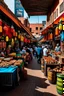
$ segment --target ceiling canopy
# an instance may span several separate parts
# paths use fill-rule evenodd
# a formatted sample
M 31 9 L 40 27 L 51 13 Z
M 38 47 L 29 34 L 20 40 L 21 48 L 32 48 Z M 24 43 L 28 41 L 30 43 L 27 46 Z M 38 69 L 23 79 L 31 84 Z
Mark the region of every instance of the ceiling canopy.
M 32 15 L 47 15 L 48 12 L 53 4 L 55 0 L 26 0 L 28 1 L 24 0 L 20 0 L 22 4 L 29 16 Z

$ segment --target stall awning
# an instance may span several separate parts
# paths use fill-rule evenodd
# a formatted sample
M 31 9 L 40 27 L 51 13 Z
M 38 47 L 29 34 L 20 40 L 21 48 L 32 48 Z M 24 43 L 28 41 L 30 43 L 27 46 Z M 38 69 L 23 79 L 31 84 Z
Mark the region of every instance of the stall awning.
M 47 15 L 48 12 L 54 3 L 55 2 L 57 1 L 55 0 L 26 0 L 28 1 L 24 0 L 20 0 L 22 4 L 29 16 L 32 15 Z
M 6 5 L 5 3 L 1 2 L 0 3 L 0 10 L 8 17 L 20 28 L 23 28 L 25 31 L 26 32 L 31 36 L 29 37 L 33 37 L 29 30 L 21 23 L 18 19 L 9 9 Z
M 43 39 L 39 41 L 39 43 L 46 42 L 46 41 L 43 37 Z

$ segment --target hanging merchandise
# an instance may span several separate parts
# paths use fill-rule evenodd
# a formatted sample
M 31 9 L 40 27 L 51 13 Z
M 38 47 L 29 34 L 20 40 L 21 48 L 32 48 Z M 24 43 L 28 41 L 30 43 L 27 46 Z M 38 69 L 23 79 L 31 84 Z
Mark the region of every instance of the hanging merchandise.
M 63 26 L 63 31 L 64 29 L 64 24 Z
M 19 33 L 18 35 L 18 39 L 20 39 L 21 35 Z
M 9 40 L 9 37 L 7 35 L 6 37 L 6 42 L 10 41 Z
M 56 27 L 55 32 L 55 36 L 58 36 L 59 34 L 59 27 Z
M 0 26 L 0 33 L 2 33 L 2 26 Z
M 2 33 L 2 20 L 0 18 L 0 33 Z
M 17 36 L 17 31 L 16 33 L 16 38 Z
M 64 41 L 64 31 L 62 31 L 60 35 L 61 37 L 61 41 Z
M 61 19 L 59 25 L 59 29 L 61 32 L 63 28 L 62 21 Z
M 21 34 L 21 41 L 24 41 L 24 38 Z
M 14 39 L 12 37 L 12 40 L 11 45 L 14 46 Z
M 50 34 L 50 40 L 54 39 L 53 38 L 53 34 L 51 32 Z
M 6 42 L 4 41 L 2 41 L 2 48 L 6 48 Z
M 16 34 L 15 30 L 13 26 L 11 26 L 11 32 L 14 37 L 16 36 Z
M 24 36 L 24 41 L 26 44 L 26 38 Z
M 2 33 L 2 20 L 0 18 L 0 33 Z
M 15 42 L 17 40 L 16 36 L 15 38 Z
M 12 38 L 12 35 L 10 26 L 9 26 L 5 24 L 4 28 L 3 26 L 4 34 L 4 35 L 9 36 L 7 37 Z

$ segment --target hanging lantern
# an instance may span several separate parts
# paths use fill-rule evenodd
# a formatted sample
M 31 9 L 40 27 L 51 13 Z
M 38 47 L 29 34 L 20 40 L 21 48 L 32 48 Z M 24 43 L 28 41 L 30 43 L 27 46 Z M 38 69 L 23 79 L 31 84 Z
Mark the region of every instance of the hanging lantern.
M 21 35 L 20 37 L 20 33 L 18 36 L 18 39 L 20 39 Z
M 0 33 L 2 33 L 2 26 L 0 26 Z
M 21 37 L 21 41 L 24 41 L 24 37 L 22 35 Z
M 64 24 L 63 26 L 63 31 L 64 29 Z
M 0 19 L 0 26 L 2 26 L 2 19 Z
M 53 38 L 53 34 L 51 32 L 50 34 L 50 40 L 54 39 Z
M 0 33 L 2 33 L 2 20 L 0 18 Z
M 14 40 L 12 37 L 12 42 L 13 44 Z
M 17 36 L 17 31 L 16 33 L 16 38 Z
M 11 45 L 14 46 L 14 39 L 12 37 L 12 40 Z
M 17 40 L 16 36 L 15 38 L 15 42 Z
M 59 26 L 59 27 L 60 32 L 63 28 L 62 23 L 60 23 Z
M 6 37 L 6 42 L 10 41 L 9 40 L 9 37 L 7 35 Z
M 59 34 L 59 28 L 57 26 L 55 30 L 55 35 L 58 36 Z

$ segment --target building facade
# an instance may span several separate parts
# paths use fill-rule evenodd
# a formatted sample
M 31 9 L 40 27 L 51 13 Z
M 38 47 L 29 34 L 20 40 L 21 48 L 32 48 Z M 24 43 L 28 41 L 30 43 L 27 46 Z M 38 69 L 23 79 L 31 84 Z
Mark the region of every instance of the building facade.
M 48 12 L 47 20 L 46 25 L 46 27 L 50 25 L 55 21 L 59 18 L 57 17 L 60 17 L 64 12 L 64 0 L 57 0 L 57 2 L 56 0 L 54 5 L 50 10 L 50 12 Z
M 41 36 L 41 32 L 43 28 L 43 24 L 39 24 L 38 23 L 34 24 L 30 24 L 30 30 L 33 36 L 36 36 L 34 37 L 39 38 Z
M 51 42 L 49 41 L 54 42 L 53 45 L 55 45 L 55 43 L 59 43 L 61 47 L 61 50 L 64 51 L 64 27 L 63 29 L 64 23 L 64 0 L 58 0 L 56 1 L 55 1 L 54 5 L 51 7 L 48 13 L 47 17 L 46 26 L 44 30 L 43 28 L 42 35 L 44 36 L 44 40 L 48 41 Z

